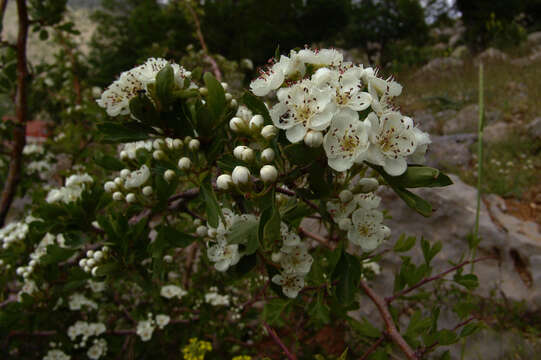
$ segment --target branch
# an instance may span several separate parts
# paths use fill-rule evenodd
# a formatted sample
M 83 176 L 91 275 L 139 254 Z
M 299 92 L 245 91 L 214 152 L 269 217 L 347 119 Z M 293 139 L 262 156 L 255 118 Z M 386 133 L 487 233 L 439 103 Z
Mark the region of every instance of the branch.
M 361 357 L 360 360 L 364 360 L 368 358 L 368 356 L 372 354 L 381 344 L 384 341 L 385 337 L 386 336 L 382 336 L 376 340 L 377 341 L 373 343 Z
M 202 48 L 205 55 L 205 60 L 210 63 L 214 74 L 217 80 L 220 81 L 222 80 L 222 75 L 220 70 L 215 60 L 210 56 L 201 28 L 199 20 L 197 14 L 188 1 L 186 1 L 185 4 L 190 13 L 193 18 L 195 25 L 196 29 L 196 33 Z
M 416 360 L 418 359 L 415 353 L 412 349 L 407 343 L 398 331 L 395 325 L 385 300 L 378 295 L 361 279 L 360 285 L 368 296 L 376 306 L 379 312 L 381 317 L 385 324 L 386 332 L 395 344 L 398 345 L 407 357 L 408 359 L 412 360 Z
M 431 277 L 426 278 L 422 280 L 416 284 L 395 294 L 390 297 L 385 298 L 385 300 L 388 304 L 395 300 L 395 299 L 400 297 L 422 286 L 427 283 L 432 281 L 437 280 L 452 272 L 457 270 L 467 265 L 486 260 L 493 259 L 498 259 L 494 256 L 488 256 L 486 257 L 480 258 L 473 260 L 468 260 L 461 263 L 443 272 Z
M 269 334 L 272 338 L 280 347 L 286 356 L 289 360 L 297 360 L 297 357 L 289 351 L 289 350 L 277 335 L 275 331 L 265 322 L 263 322 L 263 325 Z
M 424 347 L 421 348 L 416 351 L 416 354 L 421 358 L 427 353 L 433 350 L 439 343 L 440 342 L 436 341 L 435 342 L 428 346 Z M 452 330 L 453 332 L 462 327 L 466 325 L 472 321 L 476 319 L 476 318 L 477 317 L 473 316 L 466 320 L 456 325 Z
M 304 235 L 320 243 L 330 249 L 334 249 L 334 246 L 331 245 L 326 238 L 319 235 L 311 232 L 301 227 L 299 227 L 299 233 Z
M 22 151 L 25 145 L 26 139 L 26 124 L 28 115 L 27 110 L 27 83 L 28 73 L 26 53 L 26 47 L 28 31 L 28 17 L 26 4 L 26 0 L 17 0 L 18 22 L 17 53 L 17 85 L 15 98 L 16 120 L 16 125 L 13 130 L 13 145 L 8 173 L 1 196 L 0 203 L 0 227 L 3 227 L 8 212 L 15 196 L 16 190 L 21 178 L 22 156 Z M 1 12 L 3 17 L 4 11 Z

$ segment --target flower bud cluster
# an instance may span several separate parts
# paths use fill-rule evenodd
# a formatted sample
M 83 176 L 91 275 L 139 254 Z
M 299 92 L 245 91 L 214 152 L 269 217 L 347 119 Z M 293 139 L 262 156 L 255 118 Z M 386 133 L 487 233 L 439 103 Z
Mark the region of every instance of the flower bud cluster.
M 180 300 L 183 297 L 187 294 L 187 292 L 179 286 L 175 285 L 166 285 L 161 288 L 160 293 L 161 296 L 168 299 L 176 298 Z
M 54 235 L 47 233 L 42 239 L 35 249 L 30 255 L 30 259 L 29 263 L 25 266 L 18 267 L 16 270 L 17 275 L 27 278 L 33 273 L 35 268 L 39 265 L 41 258 L 47 254 L 47 246 L 52 245 L 57 245 L 61 247 L 65 247 L 65 239 L 62 234 Z
M 260 137 L 267 141 L 271 140 L 277 135 L 278 131 L 274 125 L 264 125 L 264 119 L 262 115 L 258 114 L 254 115 L 249 109 L 242 105 L 238 109 L 235 117 L 230 120 L 229 126 L 232 131 L 236 133 L 249 135 L 255 138 Z
M 69 297 L 69 301 L 68 305 L 71 311 L 78 311 L 82 309 L 84 305 L 85 306 L 89 308 L 94 310 L 98 308 L 98 305 L 93 301 L 87 298 L 82 294 L 78 293 L 74 293 Z
M 106 245 L 99 250 L 88 250 L 85 257 L 79 260 L 79 265 L 85 272 L 90 273 L 94 276 L 97 276 L 98 267 L 103 261 L 107 259 L 110 253 L 110 248 Z
M 71 356 L 68 355 L 61 350 L 59 349 L 50 349 L 47 353 L 43 358 L 43 360 L 70 360 Z
M 25 219 L 21 221 L 13 222 L 7 224 L 0 229 L 0 241 L 3 249 L 7 249 L 13 244 L 21 241 L 25 239 L 27 234 L 29 230 L 29 225 L 31 222 L 40 220 L 36 218 L 29 215 L 25 217 Z
M 87 342 L 90 337 L 95 336 L 99 336 L 105 333 L 106 329 L 105 325 L 99 322 L 97 323 L 91 323 L 84 321 L 77 321 L 76 323 L 68 328 L 67 334 L 71 341 L 75 341 L 81 335 L 81 341 L 73 347 L 77 348 L 82 347 L 86 347 Z
M 205 302 L 213 306 L 229 306 L 230 304 L 230 299 L 229 295 L 222 295 L 218 293 L 218 291 L 217 287 L 210 287 L 209 292 L 205 294 Z
M 138 322 L 136 330 L 136 334 L 140 337 L 142 341 L 149 341 L 152 337 L 154 331 L 156 327 L 163 329 L 170 321 L 170 316 L 163 314 L 156 315 L 156 316 L 153 320 L 153 316 L 152 312 L 147 314 L 147 319 Z
M 301 242 L 299 235 L 291 231 L 285 223 L 281 223 L 281 230 L 282 246 L 278 252 L 272 255 L 272 260 L 279 263 L 281 267 L 281 274 L 274 275 L 271 279 L 273 283 L 280 285 L 284 294 L 288 297 L 292 298 L 296 298 L 299 292 L 304 286 L 304 278 L 310 271 L 313 260 L 312 256 L 308 252 L 308 244 Z

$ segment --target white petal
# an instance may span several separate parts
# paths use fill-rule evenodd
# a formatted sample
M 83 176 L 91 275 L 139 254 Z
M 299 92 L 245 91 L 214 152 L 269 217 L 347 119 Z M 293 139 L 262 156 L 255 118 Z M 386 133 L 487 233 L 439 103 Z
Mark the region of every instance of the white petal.
M 385 165 L 383 165 L 383 168 L 385 172 L 392 176 L 397 176 L 401 175 L 406 171 L 407 167 L 407 163 L 405 159 L 403 158 L 394 159 L 392 158 L 386 158 L 385 161 Z
M 286 130 L 286 136 L 289 141 L 293 143 L 296 143 L 301 141 L 304 137 L 307 131 L 307 130 L 304 126 L 299 124 L 300 125 L 295 125 L 292 127 Z

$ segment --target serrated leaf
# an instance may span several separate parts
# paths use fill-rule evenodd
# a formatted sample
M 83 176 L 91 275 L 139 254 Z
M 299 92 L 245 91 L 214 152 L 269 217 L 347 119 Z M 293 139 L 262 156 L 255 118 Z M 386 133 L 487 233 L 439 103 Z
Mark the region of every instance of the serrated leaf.
M 406 333 L 409 337 L 415 338 L 430 328 L 432 324 L 432 317 L 423 318 L 420 311 L 418 310 L 411 316 L 410 321 Z
M 315 301 L 312 301 L 309 307 L 308 312 L 312 320 L 319 324 L 326 324 L 330 322 L 330 310 L 327 304 L 324 302 L 322 293 L 319 292 Z
M 115 272 L 120 268 L 119 264 L 115 263 L 116 262 L 112 262 L 110 263 L 102 264 L 98 265 L 98 268 L 96 272 L 96 276 L 100 276 L 99 277 L 108 275 L 109 274 Z
M 40 263 L 44 265 L 55 264 L 66 260 L 72 256 L 76 251 L 75 249 L 64 248 L 54 244 L 47 246 L 47 253 L 40 259 Z
M 123 162 L 112 156 L 101 153 L 99 153 L 94 156 L 94 161 L 100 166 L 107 170 L 112 171 L 118 171 L 122 170 L 125 166 Z
M 456 343 L 459 339 L 459 338 L 455 333 L 454 331 L 446 329 L 445 329 L 438 331 L 436 337 L 437 340 L 439 345 L 450 345 Z
M 396 252 L 404 252 L 408 251 L 415 245 L 416 239 L 415 237 L 406 237 L 405 235 L 401 235 L 399 239 L 397 241 L 393 249 Z
M 159 117 L 154 105 L 150 100 L 145 94 L 139 94 L 130 100 L 129 105 L 130 113 L 137 119 L 148 124 L 154 124 Z
M 442 248 L 442 244 L 441 242 L 437 242 L 433 245 L 431 246 L 429 242 L 423 238 L 421 238 L 421 247 L 426 264 L 429 265 L 435 256 L 440 252 Z
M 151 133 L 155 133 L 154 129 L 145 127 L 144 125 L 138 122 L 119 123 L 119 122 L 104 122 L 97 125 L 98 130 L 102 137 L 102 142 L 107 143 L 122 143 L 131 142 L 148 139 Z

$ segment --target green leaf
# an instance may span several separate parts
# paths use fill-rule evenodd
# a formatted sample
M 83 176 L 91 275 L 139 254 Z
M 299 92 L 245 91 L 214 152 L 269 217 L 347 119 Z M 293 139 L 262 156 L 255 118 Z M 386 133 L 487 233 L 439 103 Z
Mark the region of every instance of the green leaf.
M 203 79 L 208 90 L 207 102 L 208 108 L 213 116 L 214 124 L 218 123 L 225 110 L 226 105 L 225 92 L 221 84 L 215 78 L 210 72 L 206 72 L 203 76 Z
M 408 251 L 415 245 L 416 239 L 415 237 L 406 237 L 403 233 L 397 241 L 393 249 L 396 252 L 406 252 Z
M 333 278 L 338 280 L 336 287 L 335 292 L 339 300 L 346 305 L 350 304 L 355 300 L 355 296 L 357 292 L 361 274 L 361 267 L 357 258 L 344 251 L 337 264 L 333 274 Z
M 405 173 L 396 177 L 391 177 L 385 180 L 393 182 L 396 186 L 404 188 L 433 187 L 441 187 L 448 186 L 453 184 L 452 180 L 445 174 L 434 168 L 421 166 L 408 166 L 408 167 Z
M 174 71 L 171 65 L 169 63 L 157 73 L 156 78 L 156 84 L 155 82 L 156 95 L 161 105 L 163 106 L 169 103 L 172 97 L 172 93 L 174 88 L 175 83 L 174 76 Z
M 423 318 L 420 311 L 418 310 L 410 317 L 410 322 L 406 331 L 407 336 L 414 338 L 431 328 L 432 322 L 432 318 L 430 317 Z
M 463 327 L 460 333 L 460 337 L 466 337 L 472 335 L 476 332 L 480 330 L 482 328 L 481 324 L 477 323 L 469 323 Z
M 450 345 L 456 343 L 459 339 L 459 338 L 455 333 L 454 331 L 446 329 L 444 329 L 437 332 L 436 338 L 439 344 L 444 346 L 446 345 Z
M 321 157 L 324 153 L 322 147 L 315 149 L 309 147 L 304 144 L 304 142 L 296 143 L 285 146 L 283 150 L 288 160 L 297 165 L 307 165 Z
M 47 245 L 47 253 L 40 259 L 40 263 L 44 265 L 55 264 L 66 260 L 72 256 L 76 251 L 75 249 L 64 248 L 57 245 Z
M 148 124 L 155 124 L 159 117 L 159 115 L 150 99 L 144 94 L 139 94 L 131 99 L 129 103 L 130 113 L 137 119 Z
M 453 280 L 457 283 L 465 287 L 469 290 L 473 290 L 479 286 L 479 281 L 476 275 L 472 274 L 467 274 L 463 275 L 456 273 Z
M 193 236 L 182 232 L 173 227 L 169 226 L 163 226 L 158 229 L 158 234 L 155 241 L 150 244 L 151 252 L 153 255 L 153 257 L 161 257 L 164 250 L 171 248 L 184 248 L 188 246 L 193 243 L 197 238 Z
M 440 242 L 436 242 L 432 247 L 429 242 L 423 238 L 421 238 L 421 246 L 424 258 L 427 265 L 429 265 L 434 257 L 440 252 L 442 248 L 442 243 Z
M 98 265 L 98 269 L 96 272 L 96 276 L 100 276 L 99 277 L 108 275 L 109 274 L 113 273 L 120 269 L 120 267 L 118 263 L 114 262 L 109 262 L 111 263 L 102 264 Z
M 283 299 L 279 298 L 280 299 L 273 299 L 266 303 L 263 309 L 262 314 L 263 320 L 270 325 L 279 325 L 283 323 L 281 319 L 281 314 L 283 313 L 290 303 L 290 300 Z
M 308 313 L 314 322 L 320 324 L 326 324 L 330 322 L 330 310 L 327 304 L 324 301 L 322 292 L 318 292 L 316 300 L 311 302 L 309 306 Z
M 115 122 L 104 122 L 97 125 L 98 130 L 102 137 L 102 142 L 107 143 L 120 143 L 131 142 L 148 139 L 151 133 L 156 133 L 153 129 L 146 126 L 138 122 L 129 122 L 125 123 Z
M 125 166 L 124 163 L 115 157 L 108 155 L 104 154 L 100 152 L 101 153 L 97 153 L 94 157 L 95 162 L 100 166 L 107 170 L 112 171 L 118 171 L 122 170 Z
M 241 244 L 245 246 L 243 253 L 247 255 L 252 254 L 259 248 L 260 244 L 258 240 L 258 236 L 259 220 L 248 220 L 246 221 L 239 221 L 233 224 L 230 229 L 227 239 L 229 244 Z
M 398 196 L 403 199 L 408 206 L 416 211 L 423 216 L 428 217 L 432 215 L 433 210 L 431 204 L 417 195 L 407 190 L 391 186 Z
M 259 114 L 263 116 L 265 125 L 272 125 L 273 123 L 267 108 L 261 99 L 250 92 L 246 91 L 243 95 L 240 100 L 240 102 L 250 109 L 254 115 Z
M 39 34 L 39 36 L 40 40 L 44 41 L 48 39 L 49 38 L 49 34 L 47 30 L 43 29 L 42 29 Z
M 201 183 L 200 190 L 204 198 L 205 203 L 207 218 L 210 226 L 217 228 L 221 217 L 223 223 L 225 223 L 221 209 L 221 208 L 217 200 L 210 181 L 210 177 L 208 177 Z
M 362 336 L 367 337 L 374 338 L 378 338 L 382 335 L 380 330 L 374 326 L 364 318 L 360 321 L 355 320 L 352 318 L 348 318 L 348 322 L 352 328 L 356 332 Z

